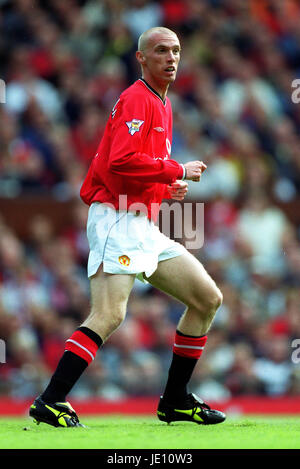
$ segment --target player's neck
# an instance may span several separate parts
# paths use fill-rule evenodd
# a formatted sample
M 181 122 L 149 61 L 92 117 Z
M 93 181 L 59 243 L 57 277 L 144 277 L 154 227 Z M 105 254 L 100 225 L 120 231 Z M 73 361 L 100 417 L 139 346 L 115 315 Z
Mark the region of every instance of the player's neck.
M 151 77 L 143 75 L 142 77 L 145 82 L 161 97 L 162 101 L 165 101 L 166 96 L 168 91 L 169 85 L 169 83 L 165 84 L 160 84 L 153 80 Z

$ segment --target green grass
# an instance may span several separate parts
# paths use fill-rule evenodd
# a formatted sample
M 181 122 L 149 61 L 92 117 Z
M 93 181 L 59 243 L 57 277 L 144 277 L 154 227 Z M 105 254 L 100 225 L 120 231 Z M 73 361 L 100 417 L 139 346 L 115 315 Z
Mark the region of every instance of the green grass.
M 165 424 L 152 417 L 97 416 L 99 417 L 81 417 L 81 421 L 86 424 L 89 428 L 71 428 L 67 429 L 51 427 L 45 424 L 35 425 L 30 418 L 0 418 L 0 449 L 7 449 L 103 449 L 234 449 L 295 449 L 300 448 L 300 419 L 296 417 L 264 417 L 256 416 L 236 418 L 228 418 L 224 423 L 214 426 L 203 426 L 185 422 L 177 422 L 170 425 Z

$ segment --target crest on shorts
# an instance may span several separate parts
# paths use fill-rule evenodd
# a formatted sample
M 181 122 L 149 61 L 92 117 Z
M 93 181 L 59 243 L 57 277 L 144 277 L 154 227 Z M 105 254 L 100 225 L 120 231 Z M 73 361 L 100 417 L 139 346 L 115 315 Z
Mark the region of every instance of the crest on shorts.
M 119 263 L 125 266 L 129 266 L 130 264 L 130 258 L 126 255 L 121 255 L 123 256 L 119 256 Z
M 127 127 L 128 125 L 129 133 L 132 135 L 134 135 L 135 132 L 139 132 L 140 128 L 144 122 L 144 121 L 136 119 L 134 119 L 131 121 L 126 122 Z

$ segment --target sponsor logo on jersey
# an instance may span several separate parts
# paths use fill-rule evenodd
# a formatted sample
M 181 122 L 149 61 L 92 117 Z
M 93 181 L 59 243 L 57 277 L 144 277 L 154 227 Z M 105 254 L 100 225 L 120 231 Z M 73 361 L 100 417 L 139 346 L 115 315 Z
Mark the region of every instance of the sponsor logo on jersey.
M 144 121 L 136 119 L 131 120 L 133 121 L 126 122 L 127 127 L 128 126 L 129 132 L 132 136 L 136 133 L 134 132 L 139 132 L 140 128 L 144 122 Z
M 158 132 L 164 132 L 164 128 L 160 127 L 155 127 L 154 130 L 156 130 Z
M 126 255 L 121 255 L 123 256 L 119 256 L 119 262 L 121 265 L 128 266 L 130 265 L 130 258 Z

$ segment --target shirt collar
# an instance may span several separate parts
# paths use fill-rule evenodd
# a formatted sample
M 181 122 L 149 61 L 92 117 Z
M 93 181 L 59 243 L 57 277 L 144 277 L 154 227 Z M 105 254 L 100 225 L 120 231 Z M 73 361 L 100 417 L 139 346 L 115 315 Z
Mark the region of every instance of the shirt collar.
M 158 92 L 152 87 L 148 84 L 144 78 L 140 78 L 139 80 L 143 82 L 148 89 L 153 93 L 161 100 L 164 105 L 166 105 L 166 98 L 164 101 Z

